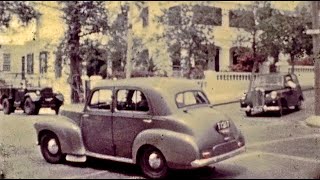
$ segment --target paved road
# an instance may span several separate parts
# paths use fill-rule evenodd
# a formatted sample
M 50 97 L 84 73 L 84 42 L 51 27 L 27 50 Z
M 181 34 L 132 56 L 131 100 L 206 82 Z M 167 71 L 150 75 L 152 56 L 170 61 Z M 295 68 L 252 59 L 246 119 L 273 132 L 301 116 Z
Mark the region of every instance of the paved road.
M 303 121 L 312 114 L 314 109 L 313 104 L 314 91 L 305 92 L 306 100 L 301 111 L 295 112 L 289 112 L 280 118 L 269 115 L 261 115 L 248 118 L 239 109 L 238 103 L 224 105 L 215 107 L 217 109 L 229 115 L 243 132 L 246 138 L 247 144 L 247 152 L 236 157 L 219 163 L 212 167 L 198 170 L 180 171 L 174 171 L 171 177 L 178 178 L 217 178 L 221 179 L 256 178 L 320 178 L 320 130 L 306 126 Z M 39 116 L 26 116 L 20 112 L 7 116 L 0 112 L 0 168 L 4 173 L 6 178 L 63 178 L 67 179 L 80 178 L 142 178 L 140 170 L 136 166 L 127 164 L 93 159 L 89 159 L 88 163 L 76 164 L 72 163 L 53 165 L 45 162 L 40 153 L 39 147 L 35 145 L 36 136 L 32 124 L 41 118 L 45 118 L 49 116 L 55 116 L 53 110 L 45 111 L 41 110 Z

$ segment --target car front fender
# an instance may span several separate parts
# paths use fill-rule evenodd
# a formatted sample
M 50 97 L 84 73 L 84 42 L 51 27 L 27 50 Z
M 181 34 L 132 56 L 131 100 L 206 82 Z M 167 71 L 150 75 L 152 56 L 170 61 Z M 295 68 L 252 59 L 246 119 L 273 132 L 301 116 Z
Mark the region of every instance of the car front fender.
M 54 133 L 58 138 L 60 142 L 61 148 L 62 153 L 67 154 L 80 155 L 84 155 L 85 153 L 85 149 L 82 137 L 81 130 L 78 124 L 77 124 L 68 118 L 66 117 L 59 116 L 53 118 L 49 117 L 42 121 L 36 122 L 34 125 L 37 134 L 38 140 L 38 144 L 40 143 L 40 139 L 43 134 L 48 133 Z
M 57 94 L 56 93 L 55 98 L 62 102 L 64 102 L 64 96 L 61 94 Z
M 169 167 L 172 168 L 178 168 L 176 169 L 182 168 L 189 167 L 191 162 L 196 159 L 199 159 L 200 156 L 199 149 L 193 138 L 189 135 L 167 130 L 159 129 L 150 129 L 142 132 L 136 137 L 133 144 L 132 151 L 133 162 L 137 164 L 137 155 L 140 148 L 145 145 L 150 145 L 155 147 L 161 151 L 165 158 Z
M 36 102 L 40 100 L 41 96 L 40 96 L 33 92 L 29 92 L 31 93 L 27 93 L 26 92 L 25 97 L 30 97 L 33 102 Z

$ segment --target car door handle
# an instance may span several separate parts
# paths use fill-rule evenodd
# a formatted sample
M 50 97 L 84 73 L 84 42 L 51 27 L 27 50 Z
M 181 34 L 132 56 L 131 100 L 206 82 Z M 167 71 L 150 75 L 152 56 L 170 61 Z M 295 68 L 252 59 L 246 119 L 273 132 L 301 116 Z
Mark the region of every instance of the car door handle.
M 89 116 L 89 114 L 85 114 L 84 113 L 83 118 L 88 118 Z
M 150 119 L 144 119 L 143 121 L 144 123 L 148 123 L 148 124 L 152 123 L 152 120 Z

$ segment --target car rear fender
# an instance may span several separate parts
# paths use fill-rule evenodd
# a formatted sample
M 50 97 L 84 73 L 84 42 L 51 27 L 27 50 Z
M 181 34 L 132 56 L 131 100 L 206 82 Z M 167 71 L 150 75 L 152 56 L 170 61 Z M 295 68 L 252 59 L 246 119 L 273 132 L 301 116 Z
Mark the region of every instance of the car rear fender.
M 85 149 L 83 141 L 80 127 L 74 122 L 70 119 L 66 117 L 60 116 L 54 118 L 43 121 L 35 122 L 34 127 L 35 127 L 38 139 L 38 145 L 40 142 L 40 138 L 46 133 L 54 133 L 58 138 L 60 142 L 62 153 L 67 154 L 80 155 L 84 155 L 85 153 Z
M 30 97 L 33 102 L 36 102 L 40 100 L 41 96 L 38 96 L 36 93 L 32 92 L 28 92 L 30 93 L 26 93 L 25 96 L 24 100 L 28 97 Z
M 177 168 L 182 167 L 189 166 L 192 161 L 199 158 L 200 154 L 199 149 L 196 144 L 194 139 L 192 136 L 168 130 L 158 129 L 150 129 L 142 132 L 136 137 L 133 144 L 132 151 L 133 162 L 137 164 L 137 158 L 143 147 L 148 146 L 153 146 L 161 151 L 165 158 L 170 168 Z

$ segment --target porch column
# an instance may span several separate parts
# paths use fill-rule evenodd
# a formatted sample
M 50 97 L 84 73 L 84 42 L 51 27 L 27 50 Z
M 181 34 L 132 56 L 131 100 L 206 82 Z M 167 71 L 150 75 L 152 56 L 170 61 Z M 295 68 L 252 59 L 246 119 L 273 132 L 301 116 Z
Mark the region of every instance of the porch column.
M 220 71 L 230 71 L 230 67 L 229 69 L 230 63 L 230 47 L 221 47 L 220 52 Z

